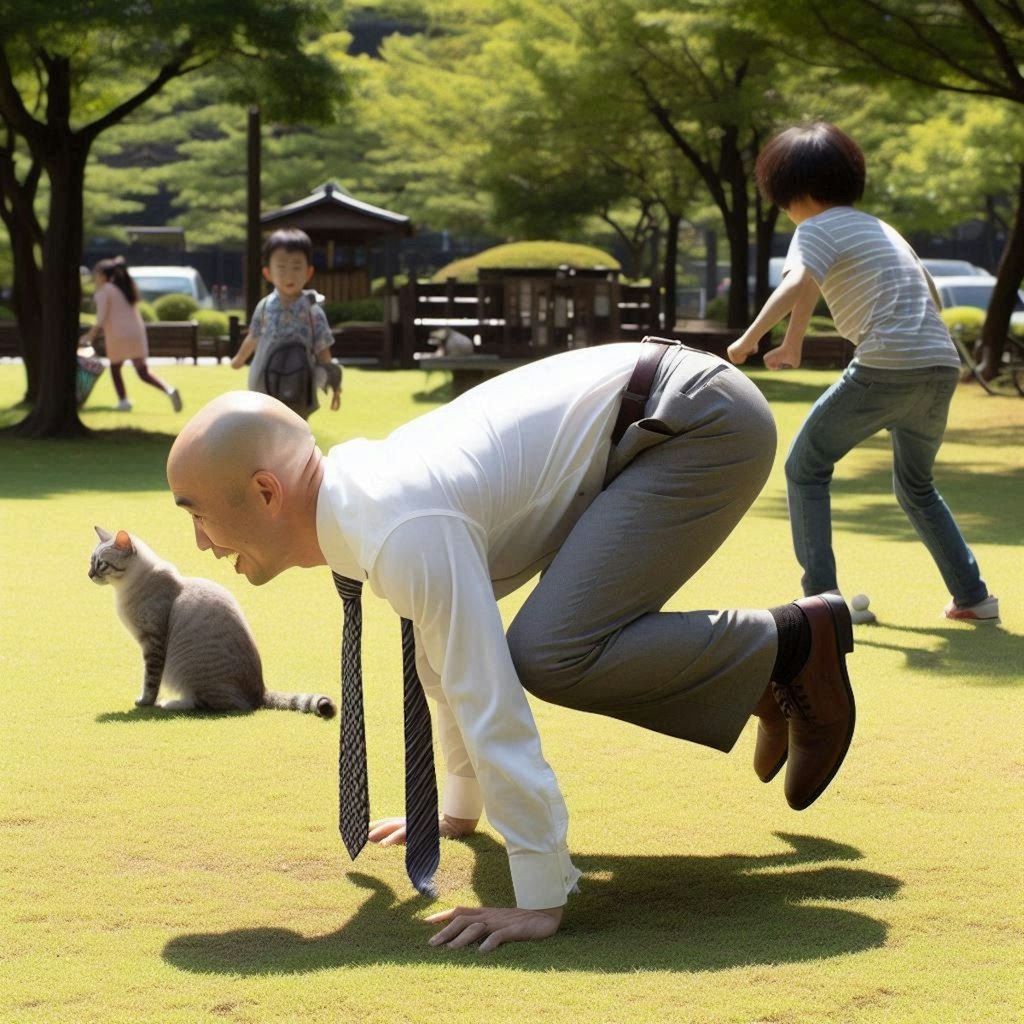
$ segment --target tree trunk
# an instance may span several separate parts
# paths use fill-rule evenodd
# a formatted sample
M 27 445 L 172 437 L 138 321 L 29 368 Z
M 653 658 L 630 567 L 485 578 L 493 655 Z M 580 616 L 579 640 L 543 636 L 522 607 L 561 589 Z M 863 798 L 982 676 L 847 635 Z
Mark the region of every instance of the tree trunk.
M 88 145 L 69 131 L 52 135 L 44 163 L 50 183 L 50 202 L 43 249 L 41 284 L 43 298 L 40 333 L 38 339 L 37 387 L 34 404 L 28 416 L 15 429 L 20 436 L 34 438 L 72 438 L 88 435 L 88 430 L 79 420 L 75 393 L 81 288 L 79 262 L 83 240 L 83 206 L 84 182 Z
M 664 325 L 666 330 L 671 332 L 675 327 L 677 316 L 676 298 L 677 288 L 677 273 L 679 233 L 682 217 L 679 213 L 668 211 L 663 269 L 663 295 Z
M 993 290 L 982 333 L 982 351 L 981 372 L 987 378 L 994 376 L 1001 360 L 1010 323 L 1010 318 L 1017 301 L 1017 294 L 1024 276 L 1024 163 L 1019 169 L 1016 213 L 1007 238 L 997 271 L 997 280 Z

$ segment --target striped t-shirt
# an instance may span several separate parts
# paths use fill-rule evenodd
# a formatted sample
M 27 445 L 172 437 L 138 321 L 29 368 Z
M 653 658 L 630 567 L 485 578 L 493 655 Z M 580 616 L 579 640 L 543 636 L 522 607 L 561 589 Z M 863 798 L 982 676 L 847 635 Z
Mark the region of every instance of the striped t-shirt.
M 932 296 L 927 274 L 912 248 L 894 228 L 874 216 L 848 206 L 837 205 L 798 224 L 786 258 L 784 273 L 806 266 L 820 288 L 840 334 L 856 345 L 855 362 L 865 366 L 896 370 L 938 366 L 960 367 L 960 359 Z

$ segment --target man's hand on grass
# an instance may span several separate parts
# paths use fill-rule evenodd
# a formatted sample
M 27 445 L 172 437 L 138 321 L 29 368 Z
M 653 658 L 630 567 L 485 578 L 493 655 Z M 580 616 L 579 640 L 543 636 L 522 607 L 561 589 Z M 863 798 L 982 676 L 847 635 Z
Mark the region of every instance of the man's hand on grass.
M 430 938 L 429 944 L 436 947 L 441 946 L 451 949 L 458 949 L 479 941 L 479 953 L 491 952 L 505 942 L 539 940 L 552 936 L 558 931 L 563 915 L 563 907 L 535 910 L 511 908 L 477 908 L 457 907 L 426 917 L 428 923 L 445 923 L 445 927 Z
M 392 817 L 370 822 L 369 841 L 383 846 L 400 845 L 406 842 L 406 821 L 404 817 Z M 449 839 L 461 838 L 473 834 L 478 823 L 477 819 L 463 819 L 441 814 L 439 821 L 441 837 Z

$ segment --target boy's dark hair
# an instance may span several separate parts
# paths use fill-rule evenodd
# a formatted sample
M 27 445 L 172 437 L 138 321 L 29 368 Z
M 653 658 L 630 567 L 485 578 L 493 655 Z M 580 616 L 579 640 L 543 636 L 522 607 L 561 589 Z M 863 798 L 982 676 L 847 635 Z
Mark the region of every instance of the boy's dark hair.
M 129 271 L 125 259 L 121 256 L 103 259 L 94 266 L 94 272 L 101 274 L 107 282 L 113 283 L 122 293 L 131 305 L 137 304 L 140 298 L 137 286 Z
M 268 266 L 272 255 L 275 251 L 283 249 L 287 252 L 298 252 L 304 254 L 308 264 L 313 265 L 313 249 L 311 240 L 305 232 L 299 229 L 280 229 L 273 232 L 266 240 L 263 245 L 261 257 L 263 266 Z
M 865 161 L 863 152 L 852 138 L 836 126 L 826 122 L 816 122 L 807 127 L 791 127 L 772 138 L 761 151 L 756 161 L 755 176 L 760 193 L 769 201 L 786 210 L 793 201 L 805 198 L 841 205 L 853 205 L 862 197 L 865 183 Z

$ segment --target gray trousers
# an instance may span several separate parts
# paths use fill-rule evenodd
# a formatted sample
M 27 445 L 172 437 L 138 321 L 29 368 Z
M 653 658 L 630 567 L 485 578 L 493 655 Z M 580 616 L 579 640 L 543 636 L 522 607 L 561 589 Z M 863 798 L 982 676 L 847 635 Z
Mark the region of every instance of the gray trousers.
M 627 721 L 652 730 L 727 751 L 733 746 L 768 683 L 778 645 L 773 617 L 765 610 L 662 612 L 661 608 L 717 550 L 761 491 L 771 468 L 776 446 L 776 426 L 766 401 L 744 375 L 715 356 L 682 347 L 667 352 L 642 420 L 630 427 L 610 457 L 606 486 L 582 516 L 509 628 L 508 641 L 517 673 L 525 688 L 542 700 Z

